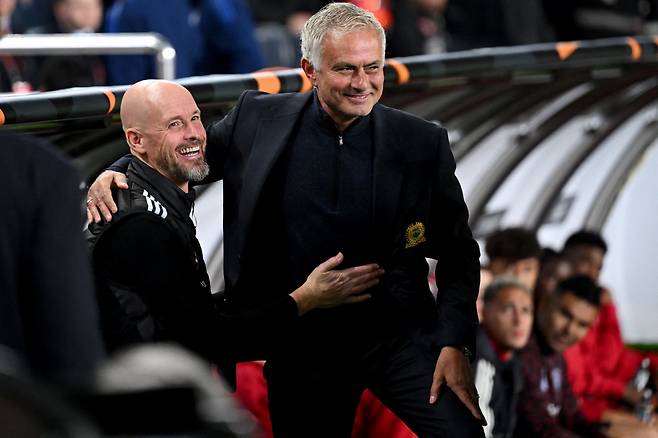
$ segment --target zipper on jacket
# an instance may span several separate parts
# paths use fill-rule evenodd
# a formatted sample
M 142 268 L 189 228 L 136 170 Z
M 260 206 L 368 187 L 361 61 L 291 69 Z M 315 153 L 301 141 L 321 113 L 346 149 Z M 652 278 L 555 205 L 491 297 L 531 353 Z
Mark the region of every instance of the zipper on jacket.
M 341 179 L 341 161 L 340 156 L 342 152 L 343 140 L 343 135 L 338 133 L 338 143 L 339 149 L 337 149 L 335 157 L 334 172 L 334 179 L 333 210 L 337 211 L 339 207 L 339 202 Z

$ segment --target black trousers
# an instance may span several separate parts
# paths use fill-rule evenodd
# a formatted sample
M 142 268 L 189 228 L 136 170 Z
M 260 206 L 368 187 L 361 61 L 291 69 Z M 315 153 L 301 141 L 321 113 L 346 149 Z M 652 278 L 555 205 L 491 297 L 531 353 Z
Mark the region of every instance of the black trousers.
M 360 352 L 348 347 L 345 351 L 311 351 L 307 354 L 295 354 L 284 359 L 272 359 L 266 364 L 265 375 L 268 383 L 269 405 L 275 438 L 350 438 L 357 406 L 363 391 L 368 388 L 421 438 L 444 437 L 454 438 L 463 437 L 484 438 L 483 428 L 451 390 L 443 386 L 438 400 L 434 405 L 429 405 L 429 395 L 436 359 L 429 352 L 425 352 L 406 335 L 396 335 L 384 340 L 379 340 Z

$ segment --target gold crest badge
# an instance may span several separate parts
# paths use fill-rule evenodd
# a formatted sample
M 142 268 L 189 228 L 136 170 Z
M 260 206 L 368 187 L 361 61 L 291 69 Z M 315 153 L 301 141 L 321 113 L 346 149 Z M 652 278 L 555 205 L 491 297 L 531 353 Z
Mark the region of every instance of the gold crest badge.
M 406 240 L 405 249 L 407 249 L 415 246 L 426 241 L 425 232 L 425 227 L 423 223 L 419 222 L 415 222 L 407 227 L 405 235 L 406 235 Z

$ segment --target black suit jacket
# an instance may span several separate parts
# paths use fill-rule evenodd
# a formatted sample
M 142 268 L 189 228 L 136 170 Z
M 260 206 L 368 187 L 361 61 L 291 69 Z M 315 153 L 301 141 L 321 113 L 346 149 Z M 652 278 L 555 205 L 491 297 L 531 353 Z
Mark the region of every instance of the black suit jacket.
M 427 339 L 435 348 L 445 345 L 465 346 L 474 351 L 477 320 L 475 305 L 479 281 L 479 249 L 471 234 L 467 221 L 468 214 L 459 183 L 454 175 L 455 165 L 445 129 L 439 126 L 398 110 L 378 104 L 372 110 L 373 136 L 373 217 L 376 261 L 387 270 L 381 287 L 398 302 L 402 311 L 419 312 L 417 322 L 425 328 Z M 224 179 L 225 278 L 228 292 L 240 281 L 245 244 L 264 185 L 277 160 L 285 149 L 304 110 L 312 99 L 312 93 L 271 95 L 247 90 L 234 108 L 223 120 L 209 126 L 207 156 L 211 171 L 210 180 Z M 425 256 L 439 260 L 436 273 L 439 295 L 436 303 L 432 300 L 427 284 L 427 265 Z

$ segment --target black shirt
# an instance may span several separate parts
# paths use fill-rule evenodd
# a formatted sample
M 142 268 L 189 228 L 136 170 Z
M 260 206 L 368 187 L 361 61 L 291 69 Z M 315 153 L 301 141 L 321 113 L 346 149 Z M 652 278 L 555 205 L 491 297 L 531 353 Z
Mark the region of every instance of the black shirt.
M 290 145 L 285 166 L 282 209 L 286 235 L 288 264 L 293 285 L 301 284 L 309 273 L 320 263 L 342 251 L 345 257 L 343 266 L 348 267 L 372 262 L 370 239 L 369 235 L 372 201 L 372 152 L 370 116 L 361 117 L 354 121 L 344 132 L 340 133 L 331 119 L 323 110 L 316 95 L 311 106 L 302 116 L 299 128 Z

